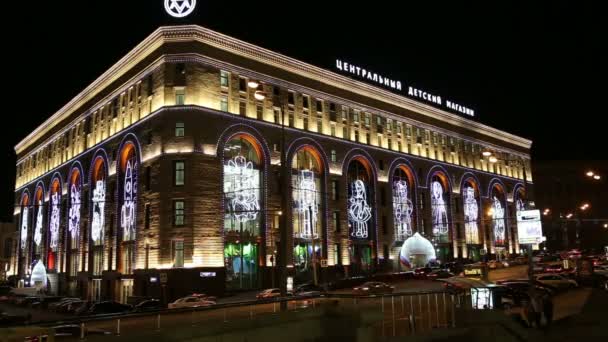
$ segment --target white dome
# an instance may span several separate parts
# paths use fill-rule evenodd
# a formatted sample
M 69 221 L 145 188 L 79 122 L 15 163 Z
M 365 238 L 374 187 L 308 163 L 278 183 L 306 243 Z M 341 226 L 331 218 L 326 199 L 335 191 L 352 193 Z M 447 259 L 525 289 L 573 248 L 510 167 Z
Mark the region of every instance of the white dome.
M 412 267 L 410 258 L 413 256 L 424 256 L 427 262 L 431 261 L 436 259 L 435 249 L 431 242 L 427 239 L 422 236 L 418 233 L 416 233 L 406 240 L 403 244 L 401 248 L 400 255 L 400 260 L 404 265 L 408 267 Z
M 40 288 L 46 288 L 47 284 L 47 274 L 46 269 L 42 262 L 38 261 L 34 267 L 32 271 L 31 277 L 30 280 L 30 286 Z

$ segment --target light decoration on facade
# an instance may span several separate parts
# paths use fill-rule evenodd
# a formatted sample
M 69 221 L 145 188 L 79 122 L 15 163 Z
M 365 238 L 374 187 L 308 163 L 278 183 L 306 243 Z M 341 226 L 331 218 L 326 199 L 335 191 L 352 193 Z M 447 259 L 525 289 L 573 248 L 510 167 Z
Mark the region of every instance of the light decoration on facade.
M 27 243 L 28 227 L 29 210 L 27 206 L 24 206 L 22 210 L 21 232 L 21 249 L 25 249 Z
M 504 209 L 500 201 L 495 195 L 493 198 L 492 212 L 491 212 L 493 219 L 494 224 L 494 228 L 495 242 L 500 244 L 504 243 L 505 237 Z
M 315 181 L 314 172 L 310 170 L 301 170 L 298 176 L 297 182 L 298 186 L 295 198 L 295 208 L 299 216 L 300 226 L 300 230 L 297 234 L 299 237 L 307 239 L 317 237 L 318 233 L 316 228 L 317 226 L 318 215 L 317 192 Z
M 137 189 L 134 180 L 135 178 L 131 160 L 128 160 L 126 167 L 123 191 L 123 202 L 121 210 L 121 227 L 123 230 L 123 241 L 131 241 L 135 236 L 135 201 L 137 194 Z
M 365 184 L 362 180 L 356 180 L 351 184 L 352 191 L 349 199 L 348 216 L 351 223 L 351 231 L 350 235 L 355 238 L 367 239 L 369 235 L 368 223 L 372 216 L 370 206 L 367 202 L 367 196 Z
M 71 199 L 69 213 L 69 230 L 72 238 L 76 238 L 79 235 L 80 219 L 81 191 L 77 184 L 72 184 L 70 192 Z
M 402 180 L 398 180 L 393 183 L 393 207 L 395 224 L 396 234 L 396 240 L 403 240 L 412 235 L 413 232 L 412 227 L 412 220 L 413 204 L 408 195 L 408 185 L 406 181 Z
M 464 188 L 464 208 L 465 222 L 466 242 L 471 244 L 475 244 L 479 243 L 479 234 L 478 223 L 479 209 L 477 201 L 475 197 L 475 189 L 469 186 Z
M 228 201 L 228 209 L 233 218 L 239 223 L 245 223 L 256 219 L 260 209 L 260 205 L 258 197 L 259 179 L 253 167 L 253 163 L 242 156 L 236 156 L 225 165 L 225 193 Z
M 442 235 L 446 235 L 448 232 L 448 219 L 445 201 L 443 197 L 444 193 L 444 189 L 440 182 L 434 181 L 432 184 L 431 198 L 433 233 L 435 236 Z
M 166 12 L 173 17 L 178 18 L 186 17 L 194 11 L 196 4 L 196 0 L 164 0 L 164 4 Z
M 34 232 L 34 241 L 36 245 L 36 246 L 40 246 L 42 241 L 42 235 L 43 223 L 42 225 L 43 220 L 42 205 L 42 201 L 38 201 L 38 207 L 36 221 Z
M 59 239 L 60 212 L 59 201 L 59 194 L 60 193 L 56 192 L 51 195 L 51 214 L 49 227 L 50 233 L 50 242 L 49 244 L 50 248 L 55 249 L 58 247 Z
M 92 240 L 99 244 L 102 241 L 103 237 L 103 231 L 105 215 L 104 216 L 105 200 L 105 184 L 103 180 L 98 180 L 94 189 L 93 194 L 92 202 L 93 206 L 93 217 L 91 227 L 91 236 Z

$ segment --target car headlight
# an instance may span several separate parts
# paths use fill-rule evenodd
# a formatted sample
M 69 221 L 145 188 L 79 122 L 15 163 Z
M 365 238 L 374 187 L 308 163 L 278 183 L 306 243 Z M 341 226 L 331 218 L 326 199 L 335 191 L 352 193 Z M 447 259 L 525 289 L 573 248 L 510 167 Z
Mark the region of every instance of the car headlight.
M 364 287 L 364 288 L 361 289 L 364 290 L 366 291 L 370 289 L 368 287 Z

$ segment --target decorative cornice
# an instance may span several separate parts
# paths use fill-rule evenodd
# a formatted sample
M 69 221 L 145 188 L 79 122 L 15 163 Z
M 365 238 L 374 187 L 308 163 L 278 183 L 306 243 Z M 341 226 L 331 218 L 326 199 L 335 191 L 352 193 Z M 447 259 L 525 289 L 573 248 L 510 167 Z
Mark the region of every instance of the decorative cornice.
M 532 141 L 482 124 L 393 93 L 375 86 L 346 77 L 245 42 L 199 26 L 188 25 L 182 26 L 160 27 L 104 73 L 90 85 L 15 146 L 15 151 L 19 154 L 45 134 L 52 128 L 54 123 L 64 120 L 103 90 L 164 44 L 174 42 L 188 42 L 195 41 L 265 64 L 278 68 L 297 75 L 360 95 L 371 98 L 412 111 L 454 126 L 459 127 L 527 149 L 531 148 Z

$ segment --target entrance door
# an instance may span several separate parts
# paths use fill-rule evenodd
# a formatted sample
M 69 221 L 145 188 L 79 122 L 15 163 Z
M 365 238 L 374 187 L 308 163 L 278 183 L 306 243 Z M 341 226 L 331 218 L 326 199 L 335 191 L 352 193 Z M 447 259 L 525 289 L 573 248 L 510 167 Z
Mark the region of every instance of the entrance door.
M 133 294 L 133 280 L 131 279 L 122 279 L 121 282 L 120 298 L 120 302 L 124 304 L 128 304 L 128 298 L 132 296 Z

